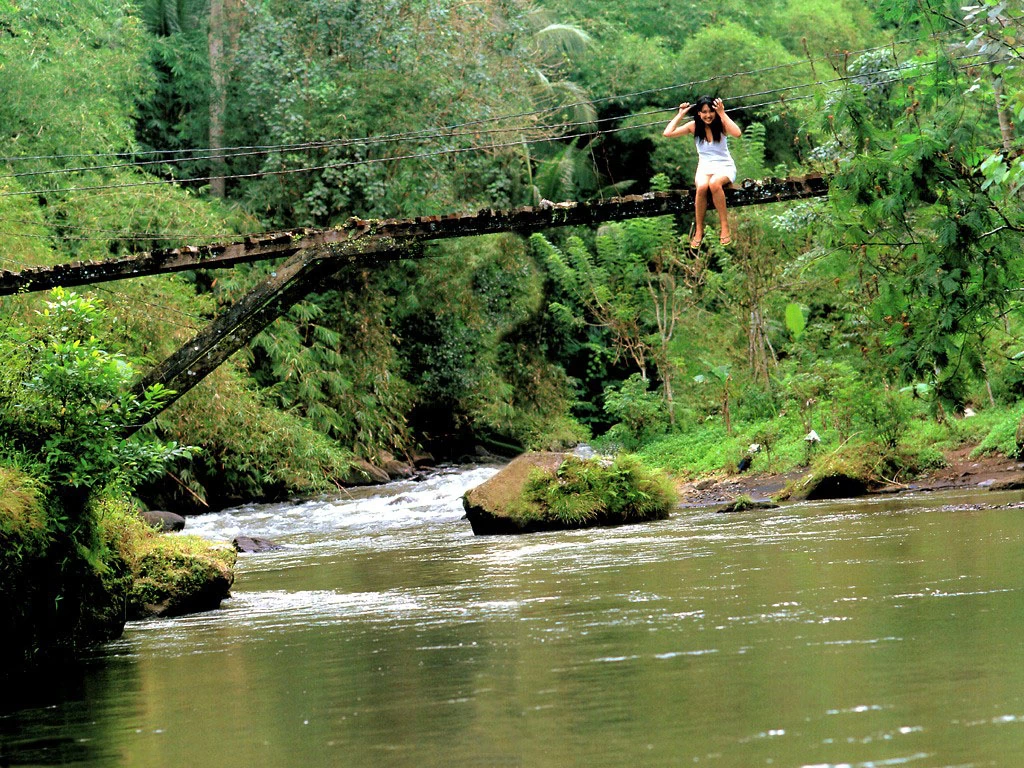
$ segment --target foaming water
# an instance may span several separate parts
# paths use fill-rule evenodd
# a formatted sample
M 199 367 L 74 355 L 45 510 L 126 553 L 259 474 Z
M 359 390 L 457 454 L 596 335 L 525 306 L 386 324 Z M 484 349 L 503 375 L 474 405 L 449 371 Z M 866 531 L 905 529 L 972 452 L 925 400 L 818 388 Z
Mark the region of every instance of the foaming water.
M 221 541 L 244 535 L 274 539 L 282 549 L 240 557 L 233 596 L 218 612 L 136 623 L 89 662 L 80 685 L 0 718 L 1 752 L 12 764 L 71 765 L 365 766 L 780 765 L 825 768 L 884 766 L 1015 766 L 1024 750 L 1024 584 L 1024 512 L 968 509 L 979 498 L 965 493 L 793 505 L 778 510 L 722 515 L 688 509 L 653 524 L 507 537 L 474 537 L 463 515 L 461 495 L 496 471 L 477 467 L 295 504 L 248 506 L 189 520 L 188 532 Z
M 264 537 L 291 546 L 335 544 L 346 546 L 361 543 L 360 534 L 371 536 L 456 522 L 463 516 L 461 497 L 469 489 L 483 482 L 497 472 L 496 467 L 480 467 L 469 470 L 446 469 L 418 482 L 410 480 L 390 483 L 384 486 L 355 489 L 327 499 L 268 505 L 249 505 L 191 518 L 186 533 L 217 540 L 229 540 L 240 535 Z

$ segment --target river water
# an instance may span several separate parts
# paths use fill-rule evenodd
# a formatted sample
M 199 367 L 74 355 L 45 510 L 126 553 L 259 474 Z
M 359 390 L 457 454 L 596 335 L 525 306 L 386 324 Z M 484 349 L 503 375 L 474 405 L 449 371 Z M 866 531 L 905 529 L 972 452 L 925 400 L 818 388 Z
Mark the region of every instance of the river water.
M 496 470 L 476 467 L 321 501 L 243 508 L 190 519 L 190 532 L 221 540 L 240 534 L 276 539 L 284 549 L 240 557 L 233 597 L 217 612 L 128 624 L 123 638 L 98 650 L 77 673 L 19 695 L 19 705 L 0 714 L 0 765 L 288 767 L 495 766 L 787 766 L 825 768 L 1024 766 L 1024 510 L 963 510 L 958 505 L 1019 501 L 1022 495 L 973 492 L 806 504 L 732 515 L 680 509 L 667 521 L 636 526 L 508 537 L 474 537 L 461 509 L 460 495 Z

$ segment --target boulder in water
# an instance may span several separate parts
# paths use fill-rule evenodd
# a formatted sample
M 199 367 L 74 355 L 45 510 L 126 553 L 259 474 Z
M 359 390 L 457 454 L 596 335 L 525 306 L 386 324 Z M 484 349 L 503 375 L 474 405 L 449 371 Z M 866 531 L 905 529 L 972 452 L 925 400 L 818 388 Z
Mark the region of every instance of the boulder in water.
M 186 521 L 184 517 L 172 512 L 157 510 L 147 510 L 139 513 L 143 520 L 152 527 L 162 532 L 174 532 L 183 530 Z
M 714 510 L 719 513 L 726 513 L 741 512 L 753 510 L 777 509 L 780 505 L 769 499 L 756 499 L 745 496 L 741 496 L 731 502 Z
M 140 559 L 128 596 L 126 614 L 129 619 L 143 618 L 149 616 L 174 616 L 215 609 L 227 598 L 234 578 L 235 551 L 227 546 L 212 547 L 205 543 L 199 547 L 187 537 L 160 537 L 160 545 L 149 548 Z
M 394 480 L 411 478 L 414 474 L 414 465 L 397 459 L 391 454 L 386 453 L 381 455 L 381 468 L 386 472 L 390 479 Z
M 641 522 L 666 518 L 676 501 L 674 489 L 663 475 L 643 468 L 637 460 L 629 457 L 581 459 L 565 452 L 535 452 L 519 456 L 486 482 L 467 492 L 463 498 L 464 507 L 475 534 L 508 534 Z
M 389 482 L 391 478 L 386 471 L 363 460 L 354 460 L 351 466 L 351 470 L 345 480 L 346 484 L 359 486 L 368 485 L 377 485 Z
M 988 486 L 988 491 L 998 491 L 1019 490 L 1024 489 L 1024 480 L 1018 479 L 1009 479 L 1007 480 L 993 480 Z
M 414 450 L 409 457 L 416 469 L 422 469 L 435 466 L 436 462 L 432 454 L 426 451 L 419 452 Z
M 834 471 L 821 474 L 812 474 L 799 489 L 792 494 L 791 498 L 795 500 L 819 500 L 851 498 L 863 495 L 868 492 L 868 483 L 864 478 L 854 475 Z
M 474 533 L 478 535 L 520 533 L 532 530 L 543 530 L 551 527 L 539 525 L 540 521 L 524 521 L 516 514 L 515 503 L 521 496 L 532 473 L 539 472 L 553 477 L 568 455 L 561 453 L 526 453 L 516 458 L 490 479 L 466 492 L 463 497 L 463 504 Z
M 275 550 L 283 548 L 280 544 L 268 539 L 258 537 L 238 536 L 233 539 L 232 543 L 235 550 L 241 553 L 255 553 Z

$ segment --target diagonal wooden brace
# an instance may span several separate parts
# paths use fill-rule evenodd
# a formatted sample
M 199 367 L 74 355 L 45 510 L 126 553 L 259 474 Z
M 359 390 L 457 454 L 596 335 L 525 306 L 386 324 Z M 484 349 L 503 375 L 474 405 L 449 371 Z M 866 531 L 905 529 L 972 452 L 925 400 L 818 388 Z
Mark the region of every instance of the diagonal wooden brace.
M 337 272 L 353 264 L 352 254 L 336 255 L 330 245 L 299 252 L 280 265 L 266 280 L 239 300 L 190 341 L 150 371 L 135 387 L 138 395 L 157 382 L 175 393 L 164 404 L 163 411 L 190 390 L 296 303 L 321 287 L 324 281 Z M 408 247 L 404 249 L 376 254 L 381 262 L 422 255 L 422 246 Z M 155 413 L 134 426 L 132 433 L 154 417 Z

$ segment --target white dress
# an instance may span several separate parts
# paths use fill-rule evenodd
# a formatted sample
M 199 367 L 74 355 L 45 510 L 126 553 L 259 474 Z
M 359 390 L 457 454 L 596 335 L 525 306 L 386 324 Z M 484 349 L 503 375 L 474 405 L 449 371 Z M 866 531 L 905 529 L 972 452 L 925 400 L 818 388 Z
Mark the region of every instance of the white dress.
M 728 148 L 727 137 L 723 134 L 719 141 L 715 142 L 700 140 L 696 141 L 699 160 L 696 175 L 727 176 L 730 182 L 734 182 L 736 177 L 736 167 Z

